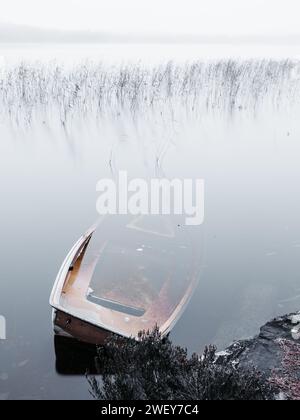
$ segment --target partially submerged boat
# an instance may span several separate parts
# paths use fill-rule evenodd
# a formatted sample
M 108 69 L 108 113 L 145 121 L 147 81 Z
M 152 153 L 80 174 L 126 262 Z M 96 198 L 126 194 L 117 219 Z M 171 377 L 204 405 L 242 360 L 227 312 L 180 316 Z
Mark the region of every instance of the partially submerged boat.
M 185 228 L 165 216 L 110 216 L 104 218 L 79 239 L 67 256 L 58 274 L 50 299 L 50 303 L 54 310 L 53 315 L 56 334 L 74 338 L 91 344 L 102 344 L 113 333 L 126 337 L 138 338 L 139 332 L 151 330 L 157 325 L 163 335 L 169 333 L 184 311 L 197 285 L 198 273 L 194 249 Z

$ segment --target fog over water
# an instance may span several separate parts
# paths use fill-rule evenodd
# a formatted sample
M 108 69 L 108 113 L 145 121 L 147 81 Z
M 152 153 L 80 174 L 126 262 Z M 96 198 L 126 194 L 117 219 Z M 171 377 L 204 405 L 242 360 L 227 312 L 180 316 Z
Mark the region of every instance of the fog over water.
M 96 219 L 96 182 L 103 177 L 111 177 L 120 169 L 148 178 L 156 176 L 205 179 L 205 222 L 197 231 L 200 266 L 198 286 L 187 309 L 171 333 L 174 342 L 187 347 L 191 351 L 200 351 L 207 343 L 216 343 L 221 350 L 235 339 L 245 338 L 257 333 L 259 327 L 272 317 L 299 309 L 300 301 L 299 268 L 300 238 L 299 151 L 299 100 L 300 76 L 297 47 L 276 49 L 224 47 L 135 46 L 67 47 L 0 46 L 0 175 L 1 209 L 0 230 L 2 235 L 0 312 L 7 320 L 7 341 L 0 341 L 0 398 L 89 398 L 86 377 L 62 375 L 56 364 L 49 297 L 59 267 L 70 248 L 80 236 Z

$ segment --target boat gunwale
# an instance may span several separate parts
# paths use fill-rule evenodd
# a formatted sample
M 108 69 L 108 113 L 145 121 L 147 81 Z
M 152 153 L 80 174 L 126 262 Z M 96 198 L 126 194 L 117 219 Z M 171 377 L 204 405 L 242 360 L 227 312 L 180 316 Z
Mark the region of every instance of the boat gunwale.
M 72 263 L 76 258 L 77 254 L 84 245 L 92 236 L 95 231 L 97 226 L 93 226 L 83 235 L 80 238 L 70 250 L 62 264 L 57 276 L 51 293 L 49 302 L 51 307 L 66 312 L 65 308 L 60 304 L 60 300 L 64 286 L 68 276 L 71 265 L 72 267 Z

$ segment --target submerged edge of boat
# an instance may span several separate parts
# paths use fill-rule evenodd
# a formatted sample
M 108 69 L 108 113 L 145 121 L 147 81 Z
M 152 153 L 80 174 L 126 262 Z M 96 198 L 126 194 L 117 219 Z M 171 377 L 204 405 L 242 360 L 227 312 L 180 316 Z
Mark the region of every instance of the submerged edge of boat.
M 75 244 L 65 259 L 58 273 L 50 298 L 50 304 L 53 309 L 53 317 L 54 331 L 56 335 L 75 339 L 84 342 L 92 344 L 101 345 L 113 334 L 129 338 L 138 338 L 136 330 L 133 334 L 129 329 L 126 331 L 118 329 L 118 324 L 109 327 L 100 321 L 96 323 L 95 320 L 89 311 L 84 312 L 79 310 L 74 307 L 67 307 L 62 303 L 67 294 L 66 290 L 71 276 L 77 276 L 72 272 L 76 271 L 74 268 L 80 259 L 84 261 L 84 255 L 95 232 L 100 225 L 96 224 L 87 231 Z M 189 302 L 197 283 L 195 272 L 189 282 L 181 298 L 168 318 L 166 318 L 162 324 L 157 323 L 151 327 L 157 325 L 162 335 L 168 334 L 180 317 Z M 97 314 L 100 315 L 105 309 L 98 305 Z M 81 297 L 82 301 L 86 300 L 87 296 L 81 291 Z M 116 312 L 112 311 L 112 318 Z

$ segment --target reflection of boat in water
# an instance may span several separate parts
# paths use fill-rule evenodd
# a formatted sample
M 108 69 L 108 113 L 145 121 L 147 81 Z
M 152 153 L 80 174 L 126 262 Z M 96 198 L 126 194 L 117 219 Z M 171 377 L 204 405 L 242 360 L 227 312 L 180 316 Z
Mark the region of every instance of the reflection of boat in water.
M 101 364 L 101 360 L 99 359 L 96 345 L 89 344 L 62 336 L 56 335 L 54 337 L 54 345 L 56 360 L 56 372 L 61 375 L 84 375 L 88 374 L 92 375 L 101 374 L 103 368 Z
M 103 218 L 98 226 L 90 229 L 74 246 L 63 263 L 52 292 L 50 303 L 54 310 L 54 318 L 55 330 L 58 335 L 70 336 L 89 343 L 102 344 L 111 333 L 127 337 L 137 337 L 140 331 L 153 329 L 157 324 L 162 334 L 168 333 L 181 316 L 197 284 L 194 249 L 189 240 L 189 236 L 184 228 L 165 216 L 130 217 L 125 216 Z

